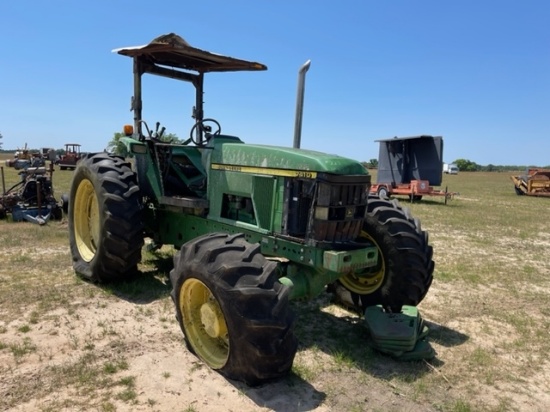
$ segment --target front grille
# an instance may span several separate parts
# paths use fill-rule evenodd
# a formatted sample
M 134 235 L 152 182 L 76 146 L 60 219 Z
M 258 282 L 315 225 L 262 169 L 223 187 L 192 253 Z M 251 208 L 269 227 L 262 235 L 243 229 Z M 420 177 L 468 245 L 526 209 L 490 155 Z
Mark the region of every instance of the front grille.
M 365 216 L 370 182 L 370 176 L 350 176 L 348 180 L 341 176 L 337 179 L 330 179 L 318 182 L 317 187 L 316 199 L 313 203 L 313 208 L 311 212 L 309 238 L 321 242 L 346 242 L 354 240 L 359 236 Z

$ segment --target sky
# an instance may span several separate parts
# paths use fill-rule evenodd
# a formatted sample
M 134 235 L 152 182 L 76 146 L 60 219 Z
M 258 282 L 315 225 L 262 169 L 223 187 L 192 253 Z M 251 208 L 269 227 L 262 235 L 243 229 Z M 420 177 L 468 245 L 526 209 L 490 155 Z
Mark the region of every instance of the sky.
M 130 1 L 0 0 L 0 130 L 3 149 L 52 147 L 59 150 L 66 143 L 80 143 L 84 152 L 104 151 L 114 134 L 133 121 L 130 103 L 133 92 L 132 59 L 112 52 L 116 48 L 146 44 L 161 34 L 175 32 L 196 48 L 268 65 L 268 71 L 215 73 L 205 75 L 204 115 L 220 122 L 223 133 L 238 136 L 247 143 L 293 146 L 299 68 L 309 59 L 312 63 L 306 75 L 301 147 L 364 161 L 378 158 L 379 139 L 424 135 L 442 136 L 444 140 L 443 162 L 466 159 L 481 165 L 550 165 L 550 1 L 468 0 L 455 1 L 429 0 L 331 0 L 200 0 Z M 143 118 L 150 124 L 160 123 L 181 139 L 186 139 L 193 124 L 194 89 L 188 83 L 145 75 L 143 81 Z

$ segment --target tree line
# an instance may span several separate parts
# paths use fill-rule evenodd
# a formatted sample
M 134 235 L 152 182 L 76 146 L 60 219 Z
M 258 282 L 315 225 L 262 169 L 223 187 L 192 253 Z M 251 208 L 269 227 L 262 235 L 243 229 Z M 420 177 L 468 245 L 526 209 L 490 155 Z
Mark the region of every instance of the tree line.
M 523 170 L 530 167 L 541 167 L 550 169 L 550 165 L 543 166 L 527 165 L 496 165 L 492 164 L 484 165 L 480 165 L 473 161 L 466 159 L 457 159 L 451 163 L 456 164 L 460 171 L 464 171 L 479 172 L 483 171 L 492 172 L 499 172 Z M 110 153 L 121 156 L 128 156 L 128 152 L 126 147 L 120 139 L 126 135 L 117 131 L 109 142 L 105 150 Z M 174 134 L 172 133 L 168 133 L 162 136 L 162 141 L 181 144 L 183 141 Z M 378 166 L 378 160 L 373 158 L 368 161 L 361 162 L 364 167 L 370 169 L 376 169 Z M 13 150 L 2 150 L 2 135 L 0 132 L 0 152 L 13 152 Z M 65 154 L 65 149 L 55 149 L 56 154 Z M 38 150 L 28 149 L 31 151 L 36 151 Z
M 492 164 L 484 165 L 480 165 L 473 161 L 466 159 L 457 159 L 450 163 L 456 164 L 460 171 L 483 172 L 500 172 L 513 171 L 524 170 L 528 168 L 532 168 L 541 167 L 550 169 L 550 165 L 543 166 L 529 165 L 496 165 Z M 362 162 L 363 166 L 368 169 L 376 169 L 378 166 L 378 159 L 369 159 L 371 160 Z

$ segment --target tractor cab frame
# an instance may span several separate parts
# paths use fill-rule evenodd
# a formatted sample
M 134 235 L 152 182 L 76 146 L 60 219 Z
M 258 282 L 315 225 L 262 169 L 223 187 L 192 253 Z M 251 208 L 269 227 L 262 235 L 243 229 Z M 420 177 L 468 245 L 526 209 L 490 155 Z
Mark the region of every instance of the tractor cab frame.
M 245 71 L 252 71 L 267 70 L 266 66 L 260 63 L 243 60 L 208 52 L 191 46 L 181 37 L 173 33 L 156 37 L 151 43 L 142 46 L 121 48 L 112 51 L 133 58 L 134 90 L 134 95 L 132 99 L 131 109 L 134 113 L 134 127 L 140 139 L 144 139 L 142 127 L 142 75 L 147 73 L 188 82 L 195 86 L 195 103 L 192 116 L 195 121 L 195 126 L 192 130 L 191 141 L 199 146 L 205 145 L 207 139 L 205 135 L 211 130 L 205 124 L 203 105 L 203 94 L 204 74 L 210 72 Z M 150 136 L 153 132 L 148 130 Z

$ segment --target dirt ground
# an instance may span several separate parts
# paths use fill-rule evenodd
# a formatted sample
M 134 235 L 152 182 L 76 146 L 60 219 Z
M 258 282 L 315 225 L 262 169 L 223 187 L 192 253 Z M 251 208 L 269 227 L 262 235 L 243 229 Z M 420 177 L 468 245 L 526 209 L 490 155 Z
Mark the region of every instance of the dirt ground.
M 238 382 L 229 381 L 205 366 L 186 350 L 182 342 L 181 333 L 172 315 L 172 309 L 165 298 L 150 302 L 135 302 L 99 294 L 91 299 L 71 302 L 49 313 L 34 327 L 23 335 L 37 347 L 19 360 L 7 351 L 0 352 L 0 362 L 3 366 L 0 381 L 0 391 L 9 410 L 16 411 L 68 410 L 165 411 L 272 411 L 397 410 L 421 411 L 430 409 L 413 401 L 390 383 L 369 382 L 368 386 L 363 386 L 361 373 L 351 369 L 345 373 L 332 375 L 323 371 L 309 383 L 294 374 L 279 381 L 252 388 Z M 130 402 L 121 395 L 125 387 L 105 385 L 99 379 L 95 386 L 87 381 L 86 368 L 93 374 L 93 365 L 109 361 L 114 364 L 122 358 L 129 366 L 117 375 L 134 377 L 136 396 Z M 20 341 L 21 327 L 25 324 L 34 308 L 21 308 L 21 319 L 4 326 L 9 330 L 1 336 L 4 343 Z M 332 368 L 329 354 L 302 347 L 297 355 L 300 363 L 325 364 L 328 369 Z M 74 369 L 81 369 L 76 377 L 68 376 Z M 332 394 L 327 391 L 341 392 L 343 397 Z M 58 386 L 63 382 L 72 382 L 70 386 Z
M 365 386 L 363 373 L 343 366 L 344 372 L 330 373 L 334 367 L 330 355 L 314 348 L 300 347 L 296 360 L 301 364 L 324 365 L 317 374 L 313 373 L 311 383 L 294 374 L 284 379 L 253 388 L 238 382 L 229 381 L 205 366 L 185 348 L 179 328 L 173 317 L 171 303 L 165 298 L 148 302 L 130 301 L 96 292 L 94 297 L 69 302 L 41 316 L 41 320 L 25 333 L 21 331 L 31 315 L 38 307 L 21 308 L 21 318 L 8 324 L 2 322 L 5 332 L 1 335 L 4 345 L 20 343 L 22 335 L 34 348 L 20 358 L 6 350 L 0 352 L 1 375 L 0 384 L 4 410 L 21 411 L 66 410 L 167 411 L 301 411 L 364 410 L 422 411 L 431 409 L 415 402 L 390 382 L 381 383 L 373 380 Z M 130 401 L 123 396 L 125 387 L 114 384 L 105 385 L 99 376 L 92 378 L 95 366 L 107 363 L 116 364 L 123 359 L 128 367 L 115 373 L 119 378 L 131 376 L 135 382 L 135 396 Z M 87 288 L 96 287 L 75 281 L 71 287 Z M 347 312 L 328 305 L 329 309 L 335 310 L 345 317 Z M 350 324 L 343 322 L 338 326 L 345 329 Z
M 463 316 L 464 305 L 483 318 L 486 310 L 484 299 L 499 291 L 466 289 L 436 280 L 419 309 L 431 330 L 430 341 L 438 355 L 428 362 L 398 362 L 369 348 L 365 329 L 356 315 L 332 304 L 328 293 L 311 302 L 293 302 L 298 317 L 296 333 L 300 341 L 292 373 L 287 377 L 255 388 L 228 380 L 206 367 L 186 349 L 169 296 L 170 286 L 166 277 L 153 277 L 151 268 L 141 270 L 150 283 L 139 281 L 142 290 L 133 291 L 131 285 L 113 288 L 87 283 L 74 276 L 67 246 L 62 243 L 53 248 L 29 248 L 27 241 L 23 246 L 3 244 L 4 263 L 0 270 L 0 410 L 13 411 L 312 411 L 442 411 L 547 411 L 550 406 L 550 364 L 547 358 L 506 347 L 514 340 L 514 329 L 491 321 L 480 323 L 480 317 Z M 14 276 L 9 264 L 28 265 L 25 275 Z M 18 279 L 19 287 L 6 287 Z

